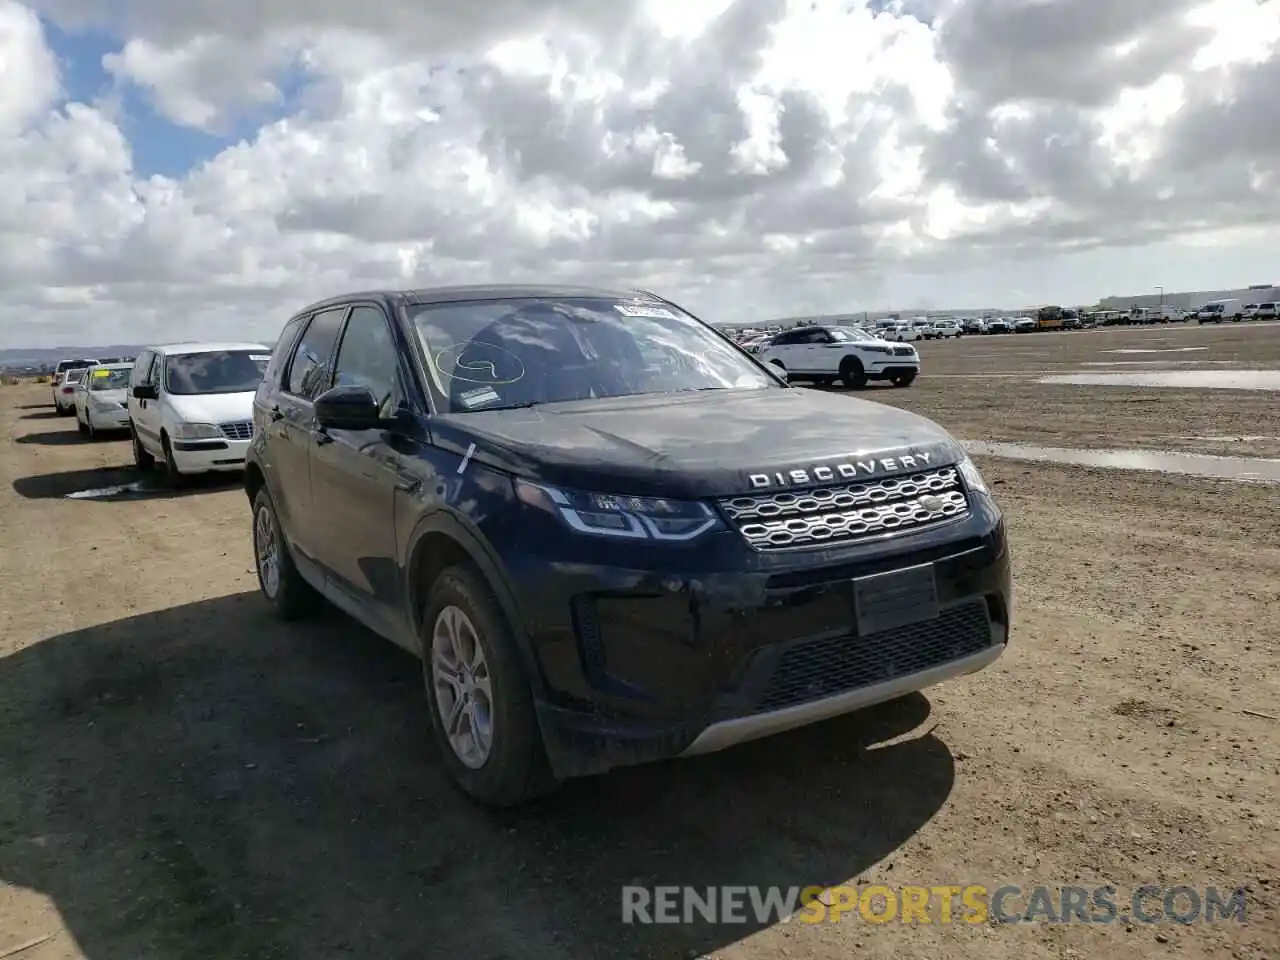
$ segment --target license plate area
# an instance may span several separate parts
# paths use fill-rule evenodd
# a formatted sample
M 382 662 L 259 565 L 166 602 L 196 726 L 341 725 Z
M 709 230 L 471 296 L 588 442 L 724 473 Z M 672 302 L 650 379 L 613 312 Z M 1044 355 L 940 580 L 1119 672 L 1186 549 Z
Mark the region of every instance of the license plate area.
M 940 614 L 935 570 L 932 562 L 908 568 L 852 579 L 855 616 L 857 635 L 863 636 L 937 618 Z

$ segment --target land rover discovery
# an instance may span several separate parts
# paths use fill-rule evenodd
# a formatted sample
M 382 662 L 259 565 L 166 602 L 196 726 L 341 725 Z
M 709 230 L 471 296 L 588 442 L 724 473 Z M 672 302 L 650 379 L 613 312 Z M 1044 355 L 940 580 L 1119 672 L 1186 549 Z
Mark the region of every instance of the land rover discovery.
M 892 699 L 993 663 L 1007 645 L 1013 597 L 1003 517 L 978 471 L 949 433 L 920 416 L 878 403 L 797 388 L 682 308 L 650 294 L 581 288 L 493 286 L 358 294 L 317 303 L 288 320 L 255 397 L 245 479 L 261 593 L 282 618 L 297 618 L 324 609 L 320 597 L 422 659 L 432 732 L 451 775 L 468 794 L 488 805 L 513 805 L 568 778 L 652 760 L 705 753 Z

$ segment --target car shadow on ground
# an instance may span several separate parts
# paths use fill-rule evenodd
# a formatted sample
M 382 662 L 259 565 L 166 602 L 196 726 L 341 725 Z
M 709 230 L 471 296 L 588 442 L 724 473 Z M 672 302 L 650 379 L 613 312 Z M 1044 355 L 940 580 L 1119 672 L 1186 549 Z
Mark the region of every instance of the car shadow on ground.
M 31 407 L 26 409 L 37 409 L 38 412 L 25 413 L 18 419 L 30 420 L 53 419 L 61 417 L 57 412 L 51 409 L 42 409 Z
M 0 880 L 49 896 L 84 955 L 94 960 L 154 958 L 465 957 L 469 960 L 695 956 L 743 939 L 760 924 L 625 925 L 620 921 L 623 885 L 812 885 L 850 879 L 897 848 L 937 812 L 953 786 L 953 757 L 931 732 L 908 737 L 929 715 L 928 701 L 920 694 L 859 714 L 708 757 L 643 767 L 575 782 L 524 810 L 493 814 L 477 809 L 452 788 L 431 747 L 418 662 L 335 612 L 303 624 L 279 625 L 256 594 L 245 593 L 169 609 L 57 636 L 0 659 Z
M 243 482 L 243 473 L 211 473 L 189 477 L 182 488 L 170 487 L 160 471 L 141 472 L 131 464 L 29 476 L 15 479 L 11 485 L 17 494 L 27 499 L 73 499 L 100 502 L 146 499 L 168 499 L 241 488 Z
M 73 427 L 72 429 L 21 435 L 14 438 L 15 443 L 27 445 L 31 444 L 49 446 L 78 445 L 91 442 L 87 436 Z

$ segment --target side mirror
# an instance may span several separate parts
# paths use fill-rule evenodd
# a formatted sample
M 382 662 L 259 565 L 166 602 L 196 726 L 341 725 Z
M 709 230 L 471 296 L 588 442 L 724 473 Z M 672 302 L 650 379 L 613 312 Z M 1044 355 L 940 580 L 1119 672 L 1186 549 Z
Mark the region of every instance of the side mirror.
M 314 412 L 317 424 L 322 429 L 363 430 L 377 429 L 384 425 L 376 397 L 368 387 L 357 385 L 336 386 L 321 394 L 314 402 Z
M 132 388 L 132 396 L 137 399 L 144 400 L 158 400 L 158 393 L 155 384 L 140 384 Z

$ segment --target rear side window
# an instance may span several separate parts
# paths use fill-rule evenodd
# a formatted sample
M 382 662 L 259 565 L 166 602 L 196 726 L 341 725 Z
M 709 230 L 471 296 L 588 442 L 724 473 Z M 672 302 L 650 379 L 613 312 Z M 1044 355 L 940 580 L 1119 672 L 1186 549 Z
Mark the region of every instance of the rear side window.
M 311 320 L 301 338 L 291 360 L 285 387 L 287 392 L 301 398 L 310 400 L 322 392 L 329 379 L 331 356 L 347 311 L 346 307 L 319 312 Z
M 279 386 L 281 373 L 307 318 L 303 317 L 295 317 L 286 324 L 272 352 L 270 360 L 264 372 L 264 382 L 272 386 Z

